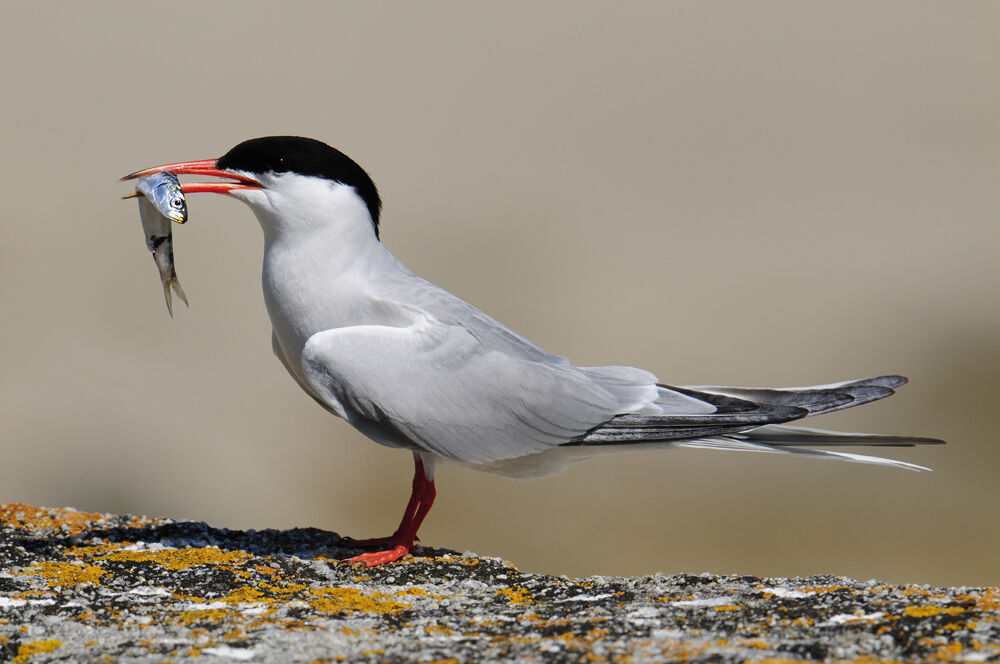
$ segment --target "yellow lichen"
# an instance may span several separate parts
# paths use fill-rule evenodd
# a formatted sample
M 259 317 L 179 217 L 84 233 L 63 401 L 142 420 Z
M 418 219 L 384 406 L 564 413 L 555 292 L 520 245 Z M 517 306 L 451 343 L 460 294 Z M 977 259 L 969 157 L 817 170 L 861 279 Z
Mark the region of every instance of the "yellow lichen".
M 520 588 L 516 590 L 508 588 L 497 590 L 497 593 L 506 597 L 511 604 L 519 605 L 532 603 L 533 597 L 526 589 Z
M 176 620 L 185 625 L 190 625 L 208 622 L 208 623 L 217 624 L 224 622 L 227 618 L 235 617 L 239 615 L 228 609 L 194 609 L 196 610 L 181 611 L 176 614 Z
M 729 611 L 740 610 L 740 606 L 730 604 L 728 605 L 723 605 L 714 607 L 714 610 L 718 612 Z
M 346 612 L 360 612 L 382 614 L 395 614 L 412 606 L 394 601 L 387 594 L 350 588 L 330 587 L 331 588 L 309 589 L 309 594 L 315 598 L 308 601 L 310 605 L 319 612 L 330 614 Z
M 202 565 L 238 564 L 252 558 L 251 554 L 241 551 L 224 552 L 216 547 L 203 547 L 197 548 L 190 547 L 181 549 L 165 549 L 157 551 L 117 551 L 99 557 L 96 559 L 120 562 L 155 562 L 168 569 L 175 570 L 185 569 Z
M 307 587 L 303 584 L 297 584 L 280 581 L 277 583 L 273 583 L 261 582 L 257 585 L 264 589 L 277 594 L 290 594 L 299 593 L 305 591 Z
M 441 635 L 450 636 L 456 633 L 451 629 L 443 626 L 437 625 L 428 625 L 423 628 L 426 635 Z
M 0 523 L 17 528 L 36 531 L 41 530 L 58 529 L 77 535 L 105 520 L 107 516 L 103 514 L 82 512 L 70 509 L 41 508 L 21 503 L 0 504 Z M 133 517 L 126 526 L 130 528 L 138 528 L 157 522 L 156 520 L 143 517 Z
M 79 512 L 71 510 L 46 509 L 20 503 L 0 505 L 0 523 L 22 529 L 37 530 L 64 528 L 68 530 L 73 534 L 79 534 L 95 521 L 101 518 L 100 514 Z
M 111 543 L 106 540 L 101 543 L 87 546 L 74 546 L 66 548 L 66 554 L 81 558 L 92 556 L 100 555 L 123 548 L 132 544 L 131 542 L 121 542 Z
M 422 588 L 412 587 L 398 591 L 394 594 L 399 597 L 410 595 L 413 596 L 421 596 L 428 597 L 439 600 L 447 597 L 444 595 L 439 595 L 430 593 Z
M 53 639 L 41 640 L 24 643 L 19 646 L 18 652 L 13 662 L 18 663 L 27 662 L 30 657 L 34 655 L 51 652 L 63 645 L 63 642 Z
M 949 658 L 961 654 L 963 648 L 961 644 L 957 642 L 952 642 L 941 647 L 936 651 L 935 655 L 940 658 Z
M 59 595 L 56 591 L 48 590 L 33 590 L 31 591 L 24 591 L 17 593 L 13 596 L 16 599 L 26 599 L 42 597 L 55 597 Z M 18 572 L 14 572 L 14 574 L 18 574 Z M 20 573 L 24 575 L 24 572 Z
M 965 609 L 958 607 L 943 607 L 927 605 L 921 606 L 908 606 L 903 610 L 902 615 L 909 617 L 916 617 L 920 618 L 943 614 L 953 615 L 964 612 Z
M 240 586 L 232 591 L 229 595 L 212 601 L 219 601 L 230 605 L 274 601 L 266 597 L 261 591 L 249 586 Z
M 34 562 L 28 570 L 12 572 L 14 574 L 37 576 L 47 579 L 49 587 L 70 586 L 86 583 L 99 584 L 101 576 L 108 573 L 98 566 L 64 562 Z
M 801 588 L 801 592 L 812 593 L 817 593 L 817 594 L 837 591 L 842 590 L 849 590 L 848 586 L 838 585 L 832 585 L 830 586 L 825 586 L 807 587 Z

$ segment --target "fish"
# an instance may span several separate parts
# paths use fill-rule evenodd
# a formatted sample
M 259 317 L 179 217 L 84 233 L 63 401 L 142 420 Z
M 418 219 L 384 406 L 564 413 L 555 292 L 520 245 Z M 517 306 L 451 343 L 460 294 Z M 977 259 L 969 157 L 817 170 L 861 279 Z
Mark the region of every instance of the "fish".
M 159 273 L 169 314 L 173 318 L 171 290 L 188 306 L 188 300 L 177 278 L 174 261 L 171 222 L 183 224 L 187 219 L 187 209 L 183 191 L 176 177 L 169 173 L 156 173 L 137 181 L 134 194 L 125 197 L 135 197 L 138 201 L 140 218 L 148 249 L 152 254 Z

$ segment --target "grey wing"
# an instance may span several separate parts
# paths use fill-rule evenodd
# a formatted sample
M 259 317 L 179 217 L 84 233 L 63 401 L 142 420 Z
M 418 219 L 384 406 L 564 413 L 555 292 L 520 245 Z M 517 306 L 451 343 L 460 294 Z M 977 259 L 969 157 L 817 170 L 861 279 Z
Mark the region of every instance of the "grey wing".
M 397 293 L 406 292 L 405 306 L 417 309 L 447 325 L 459 326 L 476 339 L 482 346 L 497 350 L 509 355 L 548 364 L 571 365 L 567 358 L 544 350 L 475 307 L 447 291 L 411 273 L 403 267 L 402 276 L 390 284 L 395 288 L 382 294 L 386 300 L 395 299 Z M 652 376 L 644 371 L 644 376 Z
M 593 372 L 561 362 L 540 361 L 503 343 L 491 345 L 464 325 L 448 324 L 419 310 L 401 308 L 411 319 L 408 325 L 364 325 L 326 330 L 309 338 L 302 353 L 303 376 L 322 402 L 377 441 L 434 453 L 457 461 L 478 464 L 536 453 L 576 439 L 620 413 L 643 407 L 659 393 L 652 375 L 636 369 L 620 368 Z

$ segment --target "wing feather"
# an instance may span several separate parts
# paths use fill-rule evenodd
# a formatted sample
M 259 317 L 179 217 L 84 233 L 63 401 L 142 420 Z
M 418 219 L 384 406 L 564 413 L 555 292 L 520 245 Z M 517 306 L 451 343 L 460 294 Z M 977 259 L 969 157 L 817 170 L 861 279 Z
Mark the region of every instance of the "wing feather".
M 303 375 L 313 391 L 358 428 L 380 442 L 426 451 L 466 463 L 483 463 L 535 453 L 572 440 L 622 411 L 621 399 L 586 373 L 566 363 L 544 362 L 490 348 L 464 326 L 451 325 L 415 312 L 409 326 L 367 325 L 333 329 L 315 334 L 307 341 L 302 354 Z

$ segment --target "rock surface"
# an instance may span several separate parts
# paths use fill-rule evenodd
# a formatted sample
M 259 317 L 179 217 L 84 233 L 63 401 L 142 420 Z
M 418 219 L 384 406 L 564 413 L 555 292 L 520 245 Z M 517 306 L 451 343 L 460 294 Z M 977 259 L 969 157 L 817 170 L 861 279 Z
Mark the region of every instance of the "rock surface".
M 1000 661 L 1000 591 L 996 588 L 939 588 L 890 585 L 829 576 L 791 579 L 697 575 L 569 578 L 528 574 L 499 559 L 426 548 L 398 563 L 370 569 L 344 562 L 353 552 L 338 535 L 314 529 L 231 531 L 193 522 L 97 514 L 13 504 L 0 507 L 0 661 L 259 662 L 414 661 L 426 662 L 513 661 L 729 661 L 860 660 Z

